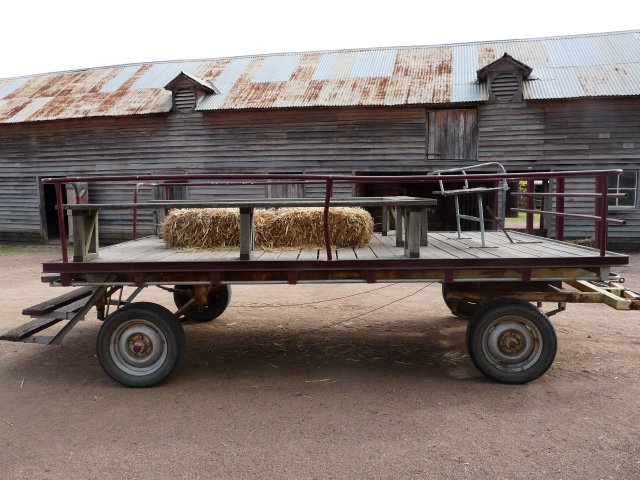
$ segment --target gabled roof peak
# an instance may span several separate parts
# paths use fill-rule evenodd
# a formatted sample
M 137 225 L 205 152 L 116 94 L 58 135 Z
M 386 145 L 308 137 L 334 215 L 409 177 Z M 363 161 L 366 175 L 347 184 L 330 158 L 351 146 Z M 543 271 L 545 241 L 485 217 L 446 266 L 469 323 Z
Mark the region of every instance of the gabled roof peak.
M 197 88 L 202 89 L 205 93 L 214 94 L 218 94 L 220 93 L 213 84 L 207 81 L 185 72 L 181 70 L 181 72 L 166 85 L 165 85 L 164 89 L 171 91 L 178 82 L 182 80 L 186 80 Z
M 486 79 L 490 71 L 499 70 L 519 70 L 522 74 L 523 78 L 526 77 L 532 73 L 533 69 L 524 63 L 517 60 L 507 53 L 505 52 L 502 57 L 483 67 L 477 71 L 477 79 L 481 81 Z

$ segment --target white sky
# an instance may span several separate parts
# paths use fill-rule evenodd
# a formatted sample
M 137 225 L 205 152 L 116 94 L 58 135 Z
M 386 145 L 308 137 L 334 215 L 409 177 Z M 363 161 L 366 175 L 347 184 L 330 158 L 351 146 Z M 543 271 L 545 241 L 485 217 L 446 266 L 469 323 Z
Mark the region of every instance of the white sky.
M 253 54 L 387 46 L 426 45 L 640 29 L 640 3 L 636 0 L 519 0 L 412 0 L 323 0 L 319 1 L 261 0 L 175 0 L 110 0 L 98 2 L 90 0 L 5 0 L 0 9 L 2 21 L 0 28 L 0 78 L 81 68 L 162 60 L 213 58 Z

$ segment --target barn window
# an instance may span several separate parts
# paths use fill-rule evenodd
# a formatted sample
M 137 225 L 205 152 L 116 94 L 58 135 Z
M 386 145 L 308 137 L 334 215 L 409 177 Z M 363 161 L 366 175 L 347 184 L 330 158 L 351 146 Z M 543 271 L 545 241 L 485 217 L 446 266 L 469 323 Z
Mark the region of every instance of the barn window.
M 609 206 L 612 208 L 633 208 L 636 206 L 638 179 L 638 171 L 626 171 L 619 176 L 609 176 L 608 194 L 626 194 L 626 198 L 609 198 Z

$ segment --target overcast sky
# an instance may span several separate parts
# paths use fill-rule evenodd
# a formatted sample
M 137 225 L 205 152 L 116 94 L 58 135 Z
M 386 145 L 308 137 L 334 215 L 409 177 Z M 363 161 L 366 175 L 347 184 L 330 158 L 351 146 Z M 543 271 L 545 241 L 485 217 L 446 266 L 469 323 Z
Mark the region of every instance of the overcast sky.
M 238 0 L 197 1 L 185 0 L 113 0 L 98 2 L 87 0 L 4 0 L 2 9 L 0 78 L 73 69 L 150 61 L 210 58 L 268 53 L 388 46 L 428 45 L 640 29 L 640 3 L 635 0 L 582 1 L 565 0 L 491 1 L 443 0 L 385 0 L 260 1 Z

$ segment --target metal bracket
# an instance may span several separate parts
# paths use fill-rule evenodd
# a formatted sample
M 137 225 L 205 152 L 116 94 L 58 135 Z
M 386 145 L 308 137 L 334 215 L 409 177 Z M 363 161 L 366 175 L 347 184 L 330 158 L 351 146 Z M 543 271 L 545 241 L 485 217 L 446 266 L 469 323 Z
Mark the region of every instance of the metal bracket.
M 70 321 L 53 337 L 49 343 L 51 345 L 56 345 L 60 344 L 62 340 L 89 311 L 105 293 L 109 286 L 100 286 L 95 291 L 84 306 L 79 310 L 76 313 Z

